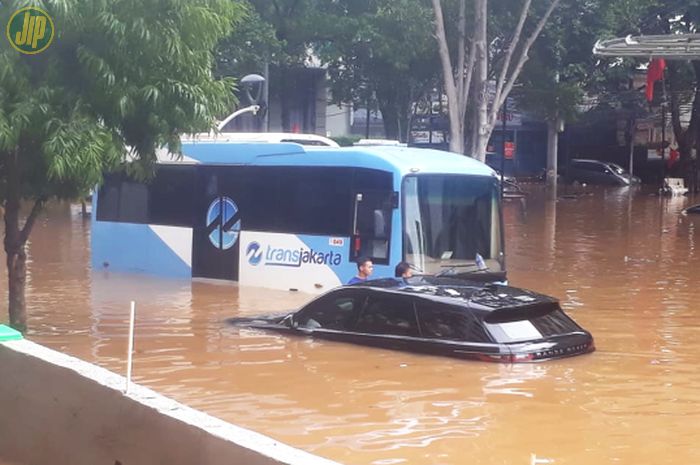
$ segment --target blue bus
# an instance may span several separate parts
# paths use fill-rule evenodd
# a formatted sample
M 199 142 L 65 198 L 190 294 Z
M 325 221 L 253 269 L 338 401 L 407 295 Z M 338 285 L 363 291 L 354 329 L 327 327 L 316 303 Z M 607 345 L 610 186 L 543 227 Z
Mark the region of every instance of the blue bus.
M 295 143 L 241 143 L 216 138 L 182 141 L 182 158 L 160 153 L 154 178 L 147 182 L 138 182 L 121 173 L 108 174 L 93 199 L 91 243 L 93 269 L 154 274 L 164 276 L 223 279 L 247 285 L 318 293 L 347 282 L 357 272 L 355 261 L 362 256 L 370 257 L 375 265 L 373 277 L 393 276 L 394 266 L 406 260 L 420 272 L 468 275 L 485 268 L 505 280 L 505 262 L 498 178 L 490 167 L 468 157 L 435 150 L 386 146 L 336 148 L 303 146 Z

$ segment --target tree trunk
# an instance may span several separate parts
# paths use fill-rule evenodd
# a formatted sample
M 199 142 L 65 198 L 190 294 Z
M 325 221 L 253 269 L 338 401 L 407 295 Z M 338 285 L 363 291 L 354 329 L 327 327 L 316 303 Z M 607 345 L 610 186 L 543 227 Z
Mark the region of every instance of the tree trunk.
M 410 108 L 412 102 L 406 104 L 401 104 L 398 112 L 399 136 L 398 140 L 403 143 L 408 143 L 408 135 L 410 128 L 411 123 L 412 115 Z
M 25 332 L 27 328 L 26 302 L 25 298 L 26 276 L 26 251 L 24 245 L 9 245 L 6 240 L 5 249 L 7 256 L 9 307 L 9 320 L 10 326 L 21 332 Z
M 8 289 L 9 299 L 8 306 L 10 326 L 22 332 L 26 331 L 26 309 L 25 294 L 26 272 L 26 253 L 21 238 L 21 231 L 19 227 L 20 199 L 20 173 L 18 164 L 19 160 L 18 149 L 5 154 L 7 174 L 7 191 L 4 212 L 5 230 L 4 245 L 8 274 Z
M 6 198 L 4 206 L 4 216 L 5 228 L 4 247 L 6 254 L 6 260 L 8 272 L 8 306 L 10 326 L 22 332 L 27 330 L 27 319 L 25 294 L 26 282 L 26 243 L 35 221 L 41 209 L 45 199 L 41 198 L 36 200 L 31 211 L 22 228 L 19 224 L 21 191 L 20 186 L 21 171 L 20 166 L 21 152 L 18 148 L 12 151 L 4 153 L 7 184 L 6 185 Z
M 385 136 L 386 139 L 393 140 L 399 140 L 399 118 L 396 89 L 382 89 L 376 91 L 376 99 L 382 116 Z
M 470 155 L 481 161 L 485 161 L 485 154 L 492 127 L 489 127 L 488 120 L 488 59 L 489 61 L 487 46 L 487 0 L 478 0 L 476 8 L 476 12 L 474 40 L 476 48 L 476 63 L 477 71 L 476 75 L 477 105 L 477 115 L 476 122 L 477 126 L 476 135 L 476 140 L 473 145 L 474 151 Z
M 398 121 L 398 113 L 396 107 L 393 105 L 388 105 L 386 106 L 381 106 L 380 109 L 382 115 L 383 123 L 385 134 L 385 138 L 391 140 L 399 140 Z
M 487 91 L 488 65 L 489 59 L 487 45 L 487 0 L 477 0 L 475 30 L 474 38 L 477 49 L 477 64 L 480 68 L 477 77 L 477 89 L 481 92 L 478 96 L 477 133 L 478 140 L 473 145 L 477 151 L 471 155 L 481 161 L 485 161 L 485 150 L 492 132 L 497 120 L 497 116 L 506 101 L 528 58 L 529 50 L 541 32 L 548 19 L 560 0 L 552 0 L 545 13 L 540 19 L 532 32 L 521 44 L 521 33 L 530 9 L 531 0 L 526 0 L 522 6 L 521 13 L 498 77 L 495 83 L 495 88 L 490 110 Z M 516 48 L 518 51 L 518 57 L 511 70 L 511 60 L 515 55 Z
M 444 90 L 447 97 L 448 104 L 447 108 L 450 131 L 449 151 L 464 154 L 464 123 L 462 118 L 460 118 L 460 98 L 453 74 L 454 73 L 445 31 L 443 14 L 440 0 L 432 0 L 435 16 L 436 38 L 437 38 L 439 54 L 442 67 Z M 457 44 L 458 48 L 464 47 L 464 42 Z M 463 73 L 459 72 L 457 76 L 461 77 Z M 463 2 L 466 0 L 459 0 Z

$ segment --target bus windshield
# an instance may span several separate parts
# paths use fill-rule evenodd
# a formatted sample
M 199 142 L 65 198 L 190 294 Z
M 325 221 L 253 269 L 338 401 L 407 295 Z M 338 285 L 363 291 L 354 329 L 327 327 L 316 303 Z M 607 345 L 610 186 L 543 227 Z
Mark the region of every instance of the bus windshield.
M 497 272 L 505 271 L 504 262 L 499 202 L 500 196 L 496 179 L 490 177 L 461 175 L 418 175 L 405 177 L 402 190 L 404 210 L 403 221 L 404 259 L 422 273 L 437 274 L 453 269 L 460 273 L 482 270 Z

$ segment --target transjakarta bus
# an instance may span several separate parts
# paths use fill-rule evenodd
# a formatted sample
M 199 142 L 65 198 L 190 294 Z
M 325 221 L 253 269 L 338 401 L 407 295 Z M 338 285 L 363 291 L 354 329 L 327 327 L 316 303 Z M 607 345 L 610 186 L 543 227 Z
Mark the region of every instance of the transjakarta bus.
M 318 292 L 346 283 L 357 271 L 355 260 L 363 255 L 375 263 L 373 278 L 393 276 L 394 266 L 405 260 L 422 273 L 477 276 L 488 274 L 506 278 L 498 179 L 488 166 L 468 157 L 436 150 L 385 146 L 336 148 L 332 147 L 306 147 L 293 143 L 241 143 L 212 138 L 208 140 L 183 140 L 181 159 L 160 154 L 155 176 L 149 183 L 136 182 L 120 174 L 108 175 L 93 200 L 92 243 L 92 268 L 180 277 L 209 278 L 236 281 L 243 285 Z

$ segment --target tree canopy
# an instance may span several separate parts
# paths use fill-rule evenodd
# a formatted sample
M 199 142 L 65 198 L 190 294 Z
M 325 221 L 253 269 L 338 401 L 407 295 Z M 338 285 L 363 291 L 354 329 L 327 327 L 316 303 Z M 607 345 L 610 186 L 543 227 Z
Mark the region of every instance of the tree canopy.
M 321 24 L 326 26 L 315 39 L 316 47 L 320 57 L 328 67 L 333 100 L 337 103 L 344 102 L 353 102 L 361 106 L 377 106 L 382 113 L 387 139 L 406 139 L 410 105 L 436 84 L 438 65 L 437 47 L 432 34 L 432 10 L 426 2 L 419 0 L 377 0 L 367 1 L 341 0 L 323 6 L 320 11 L 327 17 Z
M 229 34 L 242 15 L 240 4 L 226 0 L 163 0 L 156 5 L 136 0 L 48 0 L 37 4 L 54 20 L 56 37 L 47 50 L 34 55 L 24 55 L 15 50 L 4 39 L 0 53 L 0 200 L 4 205 L 5 235 L 4 243 L 8 266 L 10 323 L 23 330 L 26 324 L 24 289 L 26 253 L 23 248 L 42 204 L 52 197 L 70 198 L 86 192 L 101 180 L 104 172 L 113 169 L 126 159 L 127 151 L 135 163 L 130 164 L 137 173 L 147 176 L 155 159 L 156 149 L 166 144 L 174 151 L 179 151 L 179 134 L 211 129 L 216 116 L 227 113 L 233 101 L 234 82 L 230 79 L 216 80 L 212 74 L 213 50 L 219 40 Z M 26 4 L 22 1 L 9 1 L 0 10 L 0 22 L 6 25 L 11 14 Z M 34 206 L 24 225 L 20 225 L 19 208 L 21 199 L 34 201 Z

